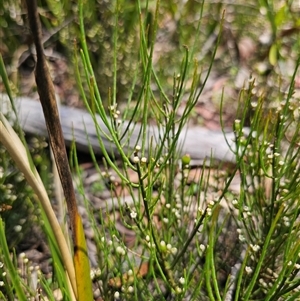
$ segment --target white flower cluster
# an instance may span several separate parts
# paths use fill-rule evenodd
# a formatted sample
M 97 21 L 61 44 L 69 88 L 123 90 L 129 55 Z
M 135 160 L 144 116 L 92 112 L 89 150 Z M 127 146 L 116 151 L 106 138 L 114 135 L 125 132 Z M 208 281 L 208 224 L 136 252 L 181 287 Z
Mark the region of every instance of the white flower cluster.
M 92 280 L 100 276 L 101 276 L 101 272 L 100 268 L 96 268 L 98 269 L 91 269 L 90 274 L 90 276 Z
M 101 237 L 101 241 L 104 245 L 106 247 L 112 247 L 116 254 L 121 256 L 125 256 L 127 252 L 127 250 L 126 246 L 123 245 L 117 237 L 116 235 L 112 235 L 112 239 L 107 239 L 105 236 Z
M 239 235 L 238 237 L 241 242 L 245 242 L 246 240 L 246 239 L 242 233 L 242 230 L 241 229 L 237 229 L 237 231 Z
M 121 288 L 121 292 L 124 293 L 128 293 L 132 294 L 134 291 L 134 289 L 131 285 L 127 287 L 123 286 Z M 115 300 L 119 300 L 121 295 L 119 291 L 116 291 L 114 294 L 114 298 Z
M 250 244 L 250 247 L 253 252 L 258 252 L 260 248 L 260 246 L 255 244 L 256 245 Z
M 176 247 L 174 247 L 169 243 L 167 243 L 163 240 L 161 240 L 159 244 L 160 244 L 161 250 L 163 252 L 165 252 L 171 254 L 176 255 L 178 251 Z M 155 245 L 153 242 L 151 245 L 150 241 L 150 237 L 147 235 L 146 239 L 148 242 L 148 246 L 150 247 L 152 247 L 150 246 L 155 247 Z
M 119 109 L 118 111 L 117 108 L 117 104 L 109 106 L 109 111 L 110 111 L 112 116 L 116 122 L 118 126 L 119 125 L 120 125 L 122 121 L 119 117 L 120 113 Z
M 141 146 L 137 145 L 136 146 L 134 152 L 133 161 L 136 165 L 137 164 L 141 162 L 142 166 L 143 165 L 147 163 L 147 158 L 145 157 L 140 157 L 138 154 L 141 149 Z
M 119 246 L 117 246 L 116 251 L 119 255 L 124 256 L 126 253 L 125 249 L 123 247 Z
M 6 184 L 0 184 L 0 190 L 2 193 L 3 203 L 9 203 L 14 201 L 18 198 L 17 197 L 14 193 L 13 195 L 13 185 L 10 183 Z M 1 170 L 0 172 L 1 174 Z M 0 178 L 1 180 L 1 176 Z M 1 208 L 0 210 L 1 212 Z
M 0 281 L 0 287 L 4 286 L 5 285 L 4 281 Z M 0 262 L 0 268 L 1 270 L 4 266 L 4 263 L 2 262 Z M 4 278 L 6 276 L 6 272 L 3 272 L 2 275 Z

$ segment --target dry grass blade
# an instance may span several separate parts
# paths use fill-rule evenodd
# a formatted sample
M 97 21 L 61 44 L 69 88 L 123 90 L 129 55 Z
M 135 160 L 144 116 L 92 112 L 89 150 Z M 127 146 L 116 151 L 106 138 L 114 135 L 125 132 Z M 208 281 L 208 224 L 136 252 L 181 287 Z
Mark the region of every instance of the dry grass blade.
M 61 252 L 62 257 L 71 282 L 72 286 L 75 285 L 75 272 L 71 255 L 66 241 L 56 217 L 44 186 L 35 168 L 30 165 L 27 154 L 26 150 L 20 139 L 2 113 L 0 113 L 0 141 L 5 147 L 21 172 L 23 173 L 28 183 L 32 187 L 36 194 L 46 214 L 52 228 Z

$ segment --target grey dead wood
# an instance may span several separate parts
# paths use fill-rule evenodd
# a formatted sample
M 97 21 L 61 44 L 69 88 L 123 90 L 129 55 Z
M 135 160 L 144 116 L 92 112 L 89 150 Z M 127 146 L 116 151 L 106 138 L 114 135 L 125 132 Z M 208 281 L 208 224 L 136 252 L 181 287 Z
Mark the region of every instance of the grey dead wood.
M 209 160 L 211 157 L 218 161 L 235 162 L 235 156 L 227 143 L 221 130 L 211 130 L 198 126 L 184 128 L 179 137 L 179 145 L 181 145 L 180 154 L 189 154 L 191 157 L 191 164 L 196 165 L 201 165 L 204 160 Z M 97 131 L 94 122 L 89 113 L 81 109 L 68 107 L 61 105 L 60 110 L 61 123 L 65 141 L 67 146 L 71 145 L 74 139 L 78 150 L 85 152 L 89 152 L 89 142 L 96 154 L 101 155 L 102 153 L 97 135 Z M 25 97 L 16 97 L 15 101 L 21 126 L 25 133 L 47 136 L 47 131 L 41 105 L 38 101 Z M 129 131 L 130 135 L 126 135 L 122 142 L 124 142 L 124 151 L 130 156 L 133 150 L 137 144 L 142 144 L 139 140 L 140 124 L 131 124 Z M 110 135 L 108 130 L 101 118 L 97 115 L 97 122 L 101 130 L 100 134 L 106 149 L 109 153 L 118 156 L 118 150 L 114 143 L 108 139 Z M 149 151 L 150 139 L 152 142 L 153 149 L 158 144 L 159 136 L 163 133 L 164 129 L 153 125 L 149 125 L 147 131 L 146 153 Z M 5 114 L 12 112 L 7 95 L 3 94 L 0 97 L 0 110 Z M 228 131 L 225 135 L 234 150 L 234 132 Z M 121 126 L 124 131 L 129 122 L 125 121 Z M 13 113 L 10 120 L 14 119 Z

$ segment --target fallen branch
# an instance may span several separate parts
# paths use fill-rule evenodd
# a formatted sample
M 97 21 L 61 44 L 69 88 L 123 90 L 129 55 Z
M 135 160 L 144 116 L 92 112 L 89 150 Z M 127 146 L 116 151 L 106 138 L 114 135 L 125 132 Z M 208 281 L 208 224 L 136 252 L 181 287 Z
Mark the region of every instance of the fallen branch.
M 191 165 L 201 165 L 205 159 L 212 157 L 218 161 L 235 162 L 235 157 L 226 142 L 223 133 L 220 131 L 211 130 L 197 126 L 186 128 L 181 134 L 179 140 L 182 146 L 181 153 L 191 155 Z M 89 152 L 88 145 L 88 140 L 91 145 L 95 153 L 101 155 L 101 152 L 94 123 L 89 113 L 81 109 L 73 108 L 61 105 L 60 110 L 61 124 L 66 145 L 70 146 L 74 139 L 78 150 L 85 152 Z M 21 126 L 26 133 L 47 136 L 47 132 L 42 110 L 41 105 L 39 102 L 26 97 L 17 97 L 15 101 Z M 125 151 L 130 155 L 138 142 L 138 136 L 140 129 L 140 124 L 130 126 L 131 135 L 128 142 L 124 146 Z M 104 133 L 100 135 L 108 152 L 117 156 L 117 148 L 106 138 L 105 133 L 109 136 L 107 129 L 100 117 L 97 117 L 97 121 Z M 151 137 L 153 137 L 154 147 L 159 135 L 159 131 L 157 127 L 153 125 L 149 125 L 147 138 L 149 143 Z M 11 112 L 9 101 L 7 95 L 0 95 L 0 105 L 4 114 Z M 234 132 L 227 132 L 226 137 L 233 148 Z M 125 130 L 127 123 L 125 120 L 123 127 Z

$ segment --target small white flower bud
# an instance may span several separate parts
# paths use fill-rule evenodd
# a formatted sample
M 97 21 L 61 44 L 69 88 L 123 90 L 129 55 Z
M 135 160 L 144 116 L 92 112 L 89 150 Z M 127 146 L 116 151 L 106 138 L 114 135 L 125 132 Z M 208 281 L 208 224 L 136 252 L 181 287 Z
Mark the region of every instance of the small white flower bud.
M 128 292 L 131 293 L 133 293 L 134 289 L 132 286 L 129 286 L 128 288 Z
M 133 159 L 134 164 L 135 163 L 139 163 L 140 162 L 140 158 L 138 156 L 134 156 Z
M 160 244 L 162 247 L 166 247 L 166 245 L 165 241 L 162 240 L 160 243 Z
M 131 269 L 129 269 L 127 273 L 129 275 L 127 276 L 132 276 L 133 274 L 133 270 Z
M 130 213 L 130 217 L 133 219 L 135 219 L 137 217 L 137 213 L 133 211 Z
M 251 267 L 247 266 L 246 265 L 245 270 L 247 274 L 251 274 L 253 270 L 252 269 Z
M 176 255 L 178 251 L 176 247 L 172 247 L 171 249 L 171 253 L 174 255 Z
M 125 250 L 120 246 L 119 245 L 116 249 L 116 252 L 121 255 L 125 255 Z
M 120 294 L 117 290 L 114 294 L 114 298 L 118 299 L 120 296 Z

